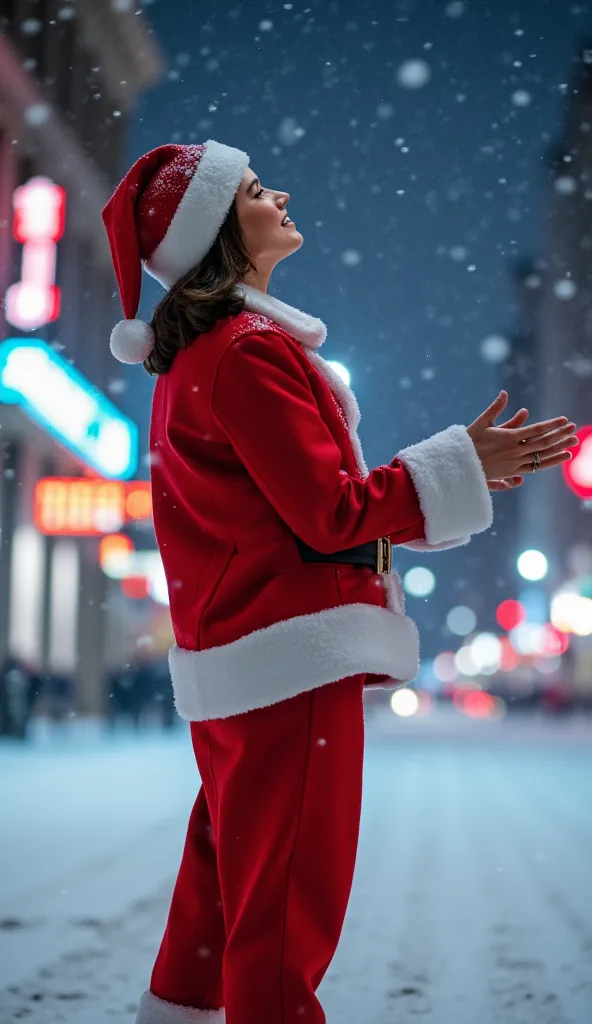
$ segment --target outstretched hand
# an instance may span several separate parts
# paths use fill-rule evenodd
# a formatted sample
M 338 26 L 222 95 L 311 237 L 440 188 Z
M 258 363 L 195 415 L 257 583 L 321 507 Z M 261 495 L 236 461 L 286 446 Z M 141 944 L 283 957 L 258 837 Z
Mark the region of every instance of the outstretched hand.
M 573 433 L 576 424 L 567 422 L 567 417 L 560 417 L 524 426 L 529 414 L 527 408 L 520 409 L 513 417 L 501 424 L 496 424 L 497 417 L 504 411 L 508 401 L 508 394 L 503 390 L 494 401 L 467 429 L 483 465 L 488 487 L 492 491 L 503 491 L 516 488 L 523 483 L 525 474 L 535 472 L 535 467 L 530 456 L 536 451 L 540 453 L 539 469 L 549 469 L 559 465 L 572 457 L 568 449 L 577 446 L 578 438 Z
M 511 478 L 495 481 L 487 481 L 489 490 L 493 492 L 496 491 L 504 491 L 516 488 L 524 482 L 524 476 L 516 476 Z M 530 413 L 526 408 L 522 408 L 510 419 L 498 425 L 503 428 L 508 428 L 510 429 L 523 426 L 526 422 Z

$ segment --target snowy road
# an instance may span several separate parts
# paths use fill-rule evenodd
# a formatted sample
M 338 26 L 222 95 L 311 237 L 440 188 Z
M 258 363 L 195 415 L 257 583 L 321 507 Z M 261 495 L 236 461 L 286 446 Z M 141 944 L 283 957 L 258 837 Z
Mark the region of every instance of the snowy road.
M 390 715 L 369 716 L 362 827 L 356 876 L 341 943 L 320 993 L 329 1024 L 407 1024 L 417 1018 L 428 1024 L 588 1024 L 592 1021 L 592 723 L 469 723 L 441 718 L 403 723 Z M 0 745 L 0 1021 L 36 1024 L 132 1024 L 137 996 L 145 986 L 163 927 L 174 874 L 198 781 L 184 728 L 172 736 L 127 736 L 109 740 L 78 724 L 65 744 L 47 738 L 26 749 Z

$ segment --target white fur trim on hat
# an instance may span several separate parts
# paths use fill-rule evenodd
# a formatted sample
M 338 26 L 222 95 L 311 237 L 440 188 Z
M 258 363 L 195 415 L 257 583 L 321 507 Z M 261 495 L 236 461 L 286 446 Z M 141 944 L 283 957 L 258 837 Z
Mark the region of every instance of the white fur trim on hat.
M 153 349 L 155 342 L 154 332 L 149 324 L 139 319 L 129 319 L 118 322 L 112 330 L 110 338 L 110 349 L 115 358 L 124 363 L 131 364 L 142 363 Z
M 239 149 L 208 139 L 205 150 L 163 239 L 144 265 L 147 272 L 167 289 L 201 261 L 213 244 L 226 217 L 241 183 L 244 172 L 249 163 L 249 156 Z

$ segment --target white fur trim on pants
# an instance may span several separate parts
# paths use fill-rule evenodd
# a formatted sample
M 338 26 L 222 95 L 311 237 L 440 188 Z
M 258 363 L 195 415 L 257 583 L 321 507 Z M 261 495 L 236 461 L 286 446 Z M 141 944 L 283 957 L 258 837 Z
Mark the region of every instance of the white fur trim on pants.
M 216 1010 L 201 1010 L 170 1003 L 158 998 L 152 992 L 148 991 L 142 995 L 135 1024 L 191 1024 L 191 1022 L 203 1022 L 203 1024 L 225 1024 L 225 1014 L 224 1009 Z
M 493 520 L 493 506 L 482 464 L 465 426 L 453 425 L 439 433 L 401 451 L 397 456 L 408 470 L 413 480 L 425 520 L 426 541 L 413 541 L 403 546 L 419 550 L 439 550 L 468 543 L 471 535 L 489 529 Z
M 416 625 L 410 618 L 378 606 L 355 603 L 283 620 L 224 645 L 198 651 L 172 647 L 169 653 L 169 663 L 178 714 L 189 722 L 224 718 L 273 704 L 332 682 L 363 673 L 386 675 L 400 682 L 413 680 L 418 670 L 419 639 Z

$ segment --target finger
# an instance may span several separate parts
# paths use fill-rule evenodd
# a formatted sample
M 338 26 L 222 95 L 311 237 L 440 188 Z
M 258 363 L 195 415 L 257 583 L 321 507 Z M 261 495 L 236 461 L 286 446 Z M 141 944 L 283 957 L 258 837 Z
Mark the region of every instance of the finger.
M 568 418 L 564 416 L 553 419 L 544 421 L 525 426 L 515 432 L 518 441 L 527 441 L 531 438 L 540 436 L 552 430 L 563 427 L 568 423 Z
M 561 454 L 553 456 L 549 458 L 542 459 L 540 464 L 536 470 L 537 474 L 540 470 L 553 468 L 572 459 L 572 455 L 571 452 L 562 452 Z M 519 472 L 531 474 L 535 472 L 533 462 L 519 467 Z
M 577 447 L 579 444 L 579 439 L 574 435 L 558 442 L 551 446 L 540 449 L 541 455 L 544 453 L 544 457 L 547 459 L 552 456 L 565 452 L 568 449 Z
M 525 442 L 521 442 L 520 446 L 525 454 L 529 454 L 537 450 L 541 452 L 545 451 L 548 455 L 549 449 L 554 448 L 560 443 L 564 448 L 575 445 L 568 445 L 568 441 L 573 440 L 578 443 L 577 437 L 571 433 L 574 428 L 574 424 L 570 424 L 559 429 L 550 432 L 537 438 L 532 438 Z
M 477 419 L 474 423 L 481 425 L 493 425 L 497 416 L 499 416 L 507 404 L 508 398 L 507 392 L 502 391 L 497 397 Z
M 521 409 L 509 420 L 508 420 L 498 425 L 500 427 L 508 429 L 513 429 L 522 426 L 528 418 L 529 413 L 527 409 Z
M 522 484 L 524 479 L 522 476 L 517 476 L 497 481 L 488 481 L 488 487 L 490 491 L 503 491 L 516 488 Z

